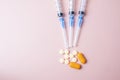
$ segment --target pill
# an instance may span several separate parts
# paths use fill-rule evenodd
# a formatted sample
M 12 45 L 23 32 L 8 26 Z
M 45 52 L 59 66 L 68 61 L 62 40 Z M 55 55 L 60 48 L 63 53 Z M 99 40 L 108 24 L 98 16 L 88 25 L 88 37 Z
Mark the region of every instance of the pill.
M 64 57 L 65 59 L 69 59 L 69 55 L 65 54 Z
M 80 69 L 81 67 L 81 65 L 75 62 L 70 62 L 69 65 L 71 68 Z
M 75 49 L 72 53 L 72 54 L 76 56 L 78 53 Z
M 62 55 L 65 53 L 63 49 L 60 49 L 59 54 L 63 54 Z
M 77 62 L 78 61 L 77 58 L 75 58 L 75 57 L 71 59 L 71 62 Z
M 71 63 L 70 62 L 67 58 L 64 63 L 67 64 Z
M 59 58 L 59 62 L 63 64 L 64 64 L 65 61 L 62 57 L 60 60 Z
M 85 64 L 86 63 L 86 59 L 82 53 L 78 53 L 77 56 L 77 57 L 81 63 Z
M 71 52 L 67 49 L 65 49 L 65 54 L 69 54 Z
M 72 54 L 69 54 L 70 59 L 71 58 L 72 58 L 76 57 Z

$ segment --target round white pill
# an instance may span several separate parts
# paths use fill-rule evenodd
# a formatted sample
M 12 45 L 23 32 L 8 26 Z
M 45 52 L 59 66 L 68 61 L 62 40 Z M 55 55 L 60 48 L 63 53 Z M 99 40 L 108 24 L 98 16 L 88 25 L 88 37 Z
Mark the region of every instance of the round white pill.
M 75 57 L 71 59 L 71 62 L 77 62 L 78 61 L 77 58 L 75 58 Z
M 70 61 L 66 59 L 65 62 L 65 64 L 69 64 L 70 62 Z
M 67 49 L 65 49 L 65 54 L 69 54 L 71 52 Z
M 72 53 L 72 54 L 76 56 L 78 53 L 75 49 Z
M 65 59 L 69 59 L 69 55 L 65 54 L 64 57 Z
M 63 49 L 62 48 L 59 52 L 59 54 L 63 54 L 62 55 L 65 53 Z
M 69 55 L 70 58 L 74 58 L 75 56 L 72 54 Z
M 60 60 L 59 58 L 59 62 L 63 64 L 64 64 L 65 61 L 62 57 Z

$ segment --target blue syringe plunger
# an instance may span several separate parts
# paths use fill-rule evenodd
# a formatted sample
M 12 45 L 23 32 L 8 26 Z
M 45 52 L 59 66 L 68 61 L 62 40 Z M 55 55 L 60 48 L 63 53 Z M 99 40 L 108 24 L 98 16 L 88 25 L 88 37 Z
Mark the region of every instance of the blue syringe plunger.
M 65 28 L 65 22 L 63 17 L 59 17 L 59 20 L 62 28 Z
M 74 25 L 74 15 L 70 15 L 69 18 L 69 23 L 70 27 L 73 27 Z
M 82 26 L 84 14 L 79 14 L 78 21 L 78 26 L 81 27 Z

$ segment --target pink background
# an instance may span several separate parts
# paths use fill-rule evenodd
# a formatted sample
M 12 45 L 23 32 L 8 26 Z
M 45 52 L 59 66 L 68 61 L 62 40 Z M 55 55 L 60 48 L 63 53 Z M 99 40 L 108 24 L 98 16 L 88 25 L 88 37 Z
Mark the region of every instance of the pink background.
M 67 65 L 63 65 L 58 62 L 58 60 L 61 56 L 58 53 L 59 49 L 63 48 L 63 42 L 61 33 L 61 29 L 56 14 L 56 9 L 54 0 L 0 0 L 0 80 L 120 80 L 120 61 L 119 63 L 120 55 L 120 8 L 119 10 L 120 4 L 120 0 L 89 0 L 87 8 L 87 14 L 85 18 L 85 22 L 83 26 L 79 42 L 79 47 L 75 48 L 76 49 L 83 52 L 88 60 L 88 63 L 84 65 L 82 69 L 81 70 L 77 70 L 69 68 Z M 64 1 L 64 5 L 66 14 L 68 14 L 68 0 L 62 0 Z M 78 6 L 79 6 L 78 2 L 76 2 L 76 11 L 78 10 Z M 66 22 L 68 22 L 68 15 L 66 15 Z M 77 15 L 76 18 L 77 20 Z M 68 23 L 67 26 L 68 28 Z

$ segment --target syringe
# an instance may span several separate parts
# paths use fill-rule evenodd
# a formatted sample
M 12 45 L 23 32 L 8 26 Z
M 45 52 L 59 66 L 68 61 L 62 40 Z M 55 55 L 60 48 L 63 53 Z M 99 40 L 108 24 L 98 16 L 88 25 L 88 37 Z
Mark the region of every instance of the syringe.
M 68 48 L 68 43 L 67 34 L 66 30 L 65 23 L 63 15 L 62 6 L 61 0 L 55 0 L 56 4 L 57 12 L 61 26 L 62 27 L 63 37 L 65 48 Z
M 74 41 L 73 46 L 77 46 L 79 36 L 81 27 L 83 22 L 83 19 L 85 14 L 85 10 L 87 2 L 87 0 L 81 0 L 81 3 L 79 12 L 78 23 L 78 27 L 77 27 Z
M 73 33 L 74 21 L 75 21 L 74 18 L 75 13 L 74 8 L 75 4 L 75 0 L 69 0 L 69 47 L 72 47 L 73 45 Z

